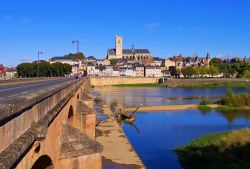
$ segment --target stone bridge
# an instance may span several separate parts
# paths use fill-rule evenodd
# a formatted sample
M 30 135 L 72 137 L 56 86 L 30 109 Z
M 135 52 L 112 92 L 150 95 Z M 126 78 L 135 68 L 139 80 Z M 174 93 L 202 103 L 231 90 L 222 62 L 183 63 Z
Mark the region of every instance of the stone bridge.
M 14 99 L 8 100 L 1 102 L 0 107 L 0 169 L 10 169 L 14 168 L 21 169 L 87 169 L 102 169 L 102 161 L 101 156 L 102 146 L 95 141 L 95 134 L 96 116 L 93 110 L 93 103 L 90 80 L 85 79 L 75 80 L 68 84 L 42 91 L 31 93 L 23 96 L 19 96 Z

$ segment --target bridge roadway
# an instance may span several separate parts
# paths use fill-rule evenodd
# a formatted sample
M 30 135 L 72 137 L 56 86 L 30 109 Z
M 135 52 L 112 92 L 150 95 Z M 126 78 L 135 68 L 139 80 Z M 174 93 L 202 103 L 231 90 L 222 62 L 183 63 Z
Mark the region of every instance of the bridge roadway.
M 17 96 L 30 93 L 36 91 L 40 91 L 56 85 L 63 84 L 64 84 L 72 81 L 76 79 L 72 77 L 66 77 L 68 78 L 52 79 L 45 80 L 34 82 L 35 81 L 29 82 L 19 83 L 8 85 L 4 85 L 0 86 L 0 102 L 6 99 L 8 99 Z

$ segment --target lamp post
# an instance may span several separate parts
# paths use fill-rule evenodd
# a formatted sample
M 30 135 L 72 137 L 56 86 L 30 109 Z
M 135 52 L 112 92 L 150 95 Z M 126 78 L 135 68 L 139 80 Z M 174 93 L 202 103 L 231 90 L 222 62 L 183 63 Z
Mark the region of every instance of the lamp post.
M 40 65 L 39 66 L 40 60 L 40 55 L 44 54 L 43 53 L 42 51 L 38 51 L 38 64 L 37 77 L 39 77 Z
M 79 40 L 73 40 L 72 42 L 73 44 L 77 44 L 77 53 L 79 53 Z

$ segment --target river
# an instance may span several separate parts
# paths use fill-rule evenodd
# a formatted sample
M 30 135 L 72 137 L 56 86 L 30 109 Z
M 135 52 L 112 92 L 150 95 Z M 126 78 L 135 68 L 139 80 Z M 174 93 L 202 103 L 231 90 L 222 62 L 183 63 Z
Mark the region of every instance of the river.
M 212 133 L 232 130 L 246 128 L 250 127 L 250 114 L 246 112 L 236 112 L 224 114 L 214 110 L 210 112 L 203 112 L 199 110 L 187 110 L 183 111 L 161 112 L 150 112 L 146 113 L 138 112 L 136 114 L 137 119 L 133 125 L 123 124 L 122 127 L 129 140 L 147 168 L 150 169 L 183 169 L 179 162 L 178 158 L 173 150 L 175 147 L 183 145 L 196 138 Z M 167 100 L 163 98 L 195 96 L 222 96 L 227 93 L 228 89 L 224 88 L 189 89 L 185 88 L 147 88 L 113 87 L 109 88 L 103 88 L 101 94 L 107 105 L 115 101 L 121 103 L 125 106 L 152 105 L 181 104 L 199 103 L 200 99 L 188 100 Z M 250 89 L 240 88 L 234 88 L 234 92 L 238 93 L 245 92 L 250 92 Z

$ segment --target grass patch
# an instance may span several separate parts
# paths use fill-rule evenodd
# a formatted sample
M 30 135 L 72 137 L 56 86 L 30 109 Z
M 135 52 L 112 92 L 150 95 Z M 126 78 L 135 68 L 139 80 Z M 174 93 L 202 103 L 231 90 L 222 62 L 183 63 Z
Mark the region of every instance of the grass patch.
M 112 86 L 119 87 L 163 87 L 159 84 L 155 83 L 148 83 L 144 84 L 122 84 L 114 85 Z
M 182 147 L 178 147 L 174 150 L 177 154 L 182 165 L 184 169 L 250 169 L 250 129 L 245 129 L 243 130 L 239 130 L 227 132 L 212 134 L 199 138 L 193 141 Z
M 250 93 L 234 94 L 232 90 L 229 90 L 226 96 L 222 97 L 221 101 L 220 99 L 220 104 L 223 105 L 231 107 L 240 107 L 244 108 L 245 107 L 250 106 Z
M 235 110 L 237 108 L 223 105 L 219 105 L 216 109 L 217 111 L 222 112 L 227 112 Z
M 230 112 L 238 111 L 243 112 L 249 112 L 250 110 L 250 108 L 248 107 L 235 107 L 223 105 L 219 105 L 216 109 L 217 111 L 225 113 Z
M 204 112 L 210 112 L 212 109 L 210 106 L 206 105 L 198 105 L 198 109 Z

